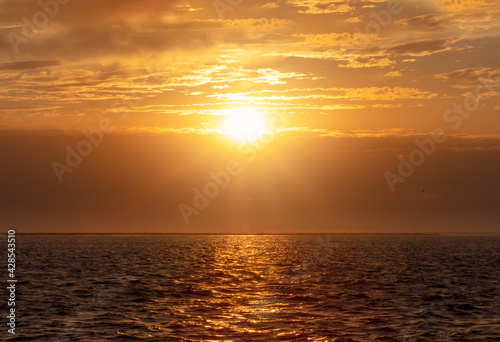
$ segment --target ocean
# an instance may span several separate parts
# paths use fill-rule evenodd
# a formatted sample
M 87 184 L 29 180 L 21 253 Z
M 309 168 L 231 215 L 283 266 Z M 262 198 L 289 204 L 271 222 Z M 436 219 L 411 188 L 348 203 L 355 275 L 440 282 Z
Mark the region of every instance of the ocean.
M 86 236 L 20 235 L 16 242 L 16 296 L 16 334 L 6 334 L 8 341 L 328 341 L 500 341 L 500 236 L 376 235 L 181 235 Z M 6 305 L 2 305 L 4 321 L 7 312 Z

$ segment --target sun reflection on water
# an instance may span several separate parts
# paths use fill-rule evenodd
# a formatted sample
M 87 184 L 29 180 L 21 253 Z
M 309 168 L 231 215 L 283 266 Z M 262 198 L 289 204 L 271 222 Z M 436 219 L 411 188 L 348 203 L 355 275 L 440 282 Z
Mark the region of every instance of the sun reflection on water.
M 215 262 L 216 272 L 224 275 L 226 281 L 221 291 L 231 295 L 228 299 L 233 305 L 224 306 L 220 308 L 219 319 L 210 321 L 218 328 L 228 328 L 243 333 L 257 333 L 273 329 L 272 324 L 278 321 L 279 314 L 283 307 L 277 298 L 276 290 L 279 283 L 279 269 L 273 258 L 273 245 L 257 239 L 253 236 L 225 236 L 224 248 L 220 248 L 215 251 Z M 249 322 L 252 327 L 248 327 Z

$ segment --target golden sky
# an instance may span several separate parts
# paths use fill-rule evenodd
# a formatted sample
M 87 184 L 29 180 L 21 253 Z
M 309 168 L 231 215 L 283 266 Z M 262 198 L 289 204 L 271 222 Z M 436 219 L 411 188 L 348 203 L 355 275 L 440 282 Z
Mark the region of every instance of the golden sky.
M 498 168 L 500 153 L 500 63 L 500 2 L 493 0 L 338 0 L 330 1 L 308 0 L 270 1 L 258 0 L 173 1 L 145 0 L 50 0 L 34 1 L 0 0 L 0 131 L 4 158 L 1 174 L 4 185 L 1 222 L 5 225 L 25 227 L 27 231 L 105 231 L 248 232 L 351 232 L 496 231 L 500 229 Z M 236 112 L 265 117 L 286 116 L 286 123 L 273 130 L 272 138 L 250 162 L 241 152 L 239 143 L 224 135 L 228 118 Z M 230 159 L 241 160 L 242 172 L 187 225 L 179 211 L 179 203 L 191 205 L 192 189 L 206 185 L 211 171 L 223 170 Z M 65 165 L 66 146 L 76 147 L 88 132 L 107 124 L 112 128 L 88 156 L 61 179 L 54 174 L 54 161 Z M 437 129 L 448 137 L 403 181 L 390 183 L 387 172 L 400 177 L 398 156 L 409 158 L 418 141 L 429 140 Z

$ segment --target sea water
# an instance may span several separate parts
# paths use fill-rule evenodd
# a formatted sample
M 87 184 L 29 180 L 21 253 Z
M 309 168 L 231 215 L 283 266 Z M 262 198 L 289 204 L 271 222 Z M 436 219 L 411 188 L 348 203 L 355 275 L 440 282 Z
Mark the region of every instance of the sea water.
M 11 341 L 311 341 L 500 341 L 500 236 L 443 236 L 231 235 L 92 236 L 17 236 L 17 317 L 16 335 L 8 337 Z

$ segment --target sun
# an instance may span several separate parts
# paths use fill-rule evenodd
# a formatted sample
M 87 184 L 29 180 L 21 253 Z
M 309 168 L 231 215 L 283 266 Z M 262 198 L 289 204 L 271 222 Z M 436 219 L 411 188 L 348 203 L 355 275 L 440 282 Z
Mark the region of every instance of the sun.
M 223 125 L 223 130 L 224 134 L 237 141 L 242 142 L 251 142 L 257 140 L 261 135 L 269 133 L 269 122 L 265 116 L 255 110 L 246 108 L 241 108 L 230 111 Z

